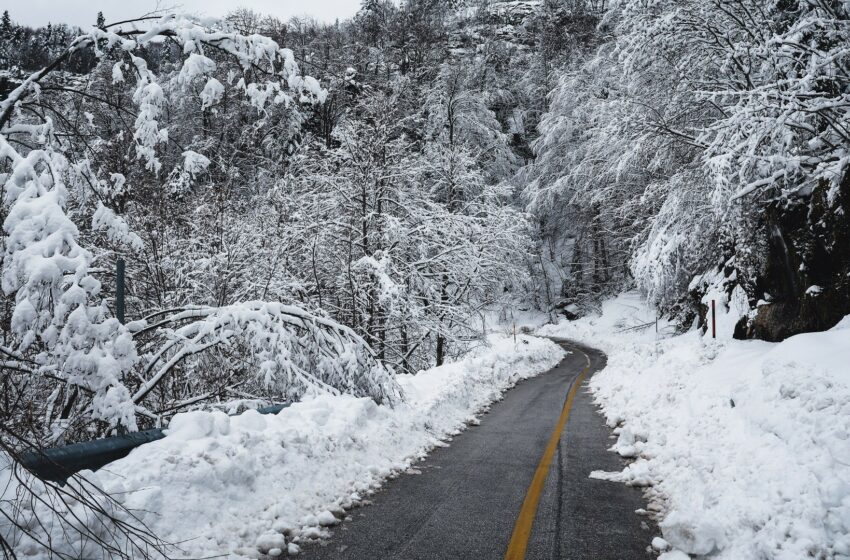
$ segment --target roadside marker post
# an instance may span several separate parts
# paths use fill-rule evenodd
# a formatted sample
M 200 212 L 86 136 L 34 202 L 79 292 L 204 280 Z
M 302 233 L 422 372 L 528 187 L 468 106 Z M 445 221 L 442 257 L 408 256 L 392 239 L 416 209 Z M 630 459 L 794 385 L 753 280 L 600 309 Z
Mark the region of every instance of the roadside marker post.
M 715 301 L 713 298 L 711 304 L 712 326 L 712 338 L 716 340 L 716 314 Z
M 660 314 L 660 310 L 656 310 L 655 325 L 655 354 L 658 355 L 660 354 L 659 340 L 658 323 L 659 318 Z

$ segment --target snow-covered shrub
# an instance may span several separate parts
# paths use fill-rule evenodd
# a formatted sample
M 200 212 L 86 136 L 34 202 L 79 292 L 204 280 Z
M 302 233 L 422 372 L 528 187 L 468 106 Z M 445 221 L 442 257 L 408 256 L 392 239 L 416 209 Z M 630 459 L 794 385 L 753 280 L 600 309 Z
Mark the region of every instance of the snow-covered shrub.
M 284 399 L 297 400 L 306 392 L 338 394 L 343 393 L 369 397 L 380 403 L 396 403 L 401 395 L 390 371 L 377 360 L 368 344 L 347 327 L 325 317 L 310 313 L 298 307 L 274 302 L 253 301 L 220 307 L 192 307 L 172 310 L 148 321 L 137 321 L 127 326 L 137 335 L 152 333 L 154 337 L 163 339 L 156 345 L 159 349 L 146 364 L 147 381 L 139 386 L 131 399 L 140 404 L 176 366 L 187 358 L 211 348 L 230 349 L 252 365 L 241 378 L 245 382 L 256 376 L 256 383 Z

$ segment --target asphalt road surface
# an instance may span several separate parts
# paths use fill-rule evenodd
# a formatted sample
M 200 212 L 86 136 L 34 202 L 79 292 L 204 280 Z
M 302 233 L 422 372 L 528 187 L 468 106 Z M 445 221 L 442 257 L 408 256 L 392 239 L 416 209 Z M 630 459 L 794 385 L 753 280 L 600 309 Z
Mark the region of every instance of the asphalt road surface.
M 373 504 L 351 511 L 353 519 L 335 527 L 333 536 L 324 544 L 304 547 L 301 559 L 412 559 L 480 559 L 649 560 L 655 556 L 646 549 L 654 533 L 649 521 L 634 511 L 645 506 L 639 490 L 615 483 L 591 479 L 587 475 L 594 470 L 621 470 L 625 462 L 608 450 L 614 440 L 586 389 L 587 378 L 604 366 L 607 358 L 601 352 L 569 341 L 558 341 L 571 353 L 551 371 L 521 382 L 474 425 L 453 439 L 449 447 L 435 449 L 426 460 L 414 466 L 422 474 L 405 474 L 387 484 L 371 498 Z M 551 459 L 546 469 L 547 448 Z

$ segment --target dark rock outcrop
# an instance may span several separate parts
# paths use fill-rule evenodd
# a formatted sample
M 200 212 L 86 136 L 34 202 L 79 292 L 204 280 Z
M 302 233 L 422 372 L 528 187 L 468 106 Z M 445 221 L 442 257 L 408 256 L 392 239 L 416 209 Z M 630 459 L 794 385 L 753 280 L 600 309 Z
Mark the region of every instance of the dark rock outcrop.
M 758 289 L 770 303 L 760 306 L 750 326 L 750 336 L 771 341 L 778 341 L 799 333 L 829 329 L 850 312 L 850 172 L 844 177 L 831 202 L 828 195 L 830 186 L 825 182 L 815 189 L 808 199 L 794 202 L 778 202 L 770 204 L 764 216 L 764 229 L 768 238 L 768 254 L 765 268 L 758 280 Z

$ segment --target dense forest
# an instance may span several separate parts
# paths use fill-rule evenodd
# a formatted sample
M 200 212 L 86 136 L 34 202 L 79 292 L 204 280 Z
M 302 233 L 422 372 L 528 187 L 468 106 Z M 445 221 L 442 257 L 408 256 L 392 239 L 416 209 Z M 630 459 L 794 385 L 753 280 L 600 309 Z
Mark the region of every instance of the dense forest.
M 367 0 L 353 20 L 328 25 L 304 17 L 285 21 L 242 9 L 215 23 L 177 15 L 110 24 L 99 14 L 88 31 L 55 24 L 37 30 L 17 25 L 6 11 L 0 23 L 3 216 L 3 423 L 28 440 L 52 442 L 160 422 L 176 411 L 205 404 L 290 399 L 312 389 L 350 391 L 384 400 L 397 397 L 390 371 L 411 372 L 459 355 L 480 339 L 495 311 L 503 318 L 515 308 L 580 314 L 602 296 L 636 285 L 664 312 L 687 326 L 705 313 L 704 293 L 718 293 L 741 312 L 735 335 L 780 339 L 792 333 L 829 327 L 849 310 L 850 234 L 848 227 L 848 13 L 845 5 L 822 1 L 598 2 L 579 0 L 471 2 Z M 115 274 L 119 259 L 126 265 L 126 319 L 116 317 Z

